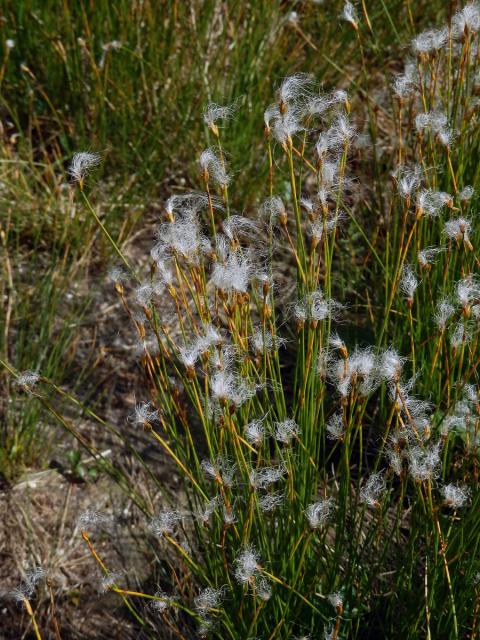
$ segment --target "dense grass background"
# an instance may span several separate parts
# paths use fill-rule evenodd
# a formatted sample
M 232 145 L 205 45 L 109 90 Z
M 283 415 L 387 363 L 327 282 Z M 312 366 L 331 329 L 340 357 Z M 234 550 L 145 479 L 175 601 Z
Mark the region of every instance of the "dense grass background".
M 415 29 L 451 11 L 447 3 L 416 3 L 413 11 L 406 1 L 374 2 L 368 11 L 371 29 L 364 47 L 372 77 L 364 77 L 355 34 L 337 19 L 342 3 L 282 2 L 163 1 L 31 2 L 3 0 L 0 4 L 2 63 L 0 69 L 2 133 L 0 154 L 3 270 L 2 354 L 19 369 L 38 369 L 60 382 L 71 374 L 65 363 L 75 360 L 75 331 L 80 321 L 75 303 L 84 310 L 88 304 L 88 282 L 100 276 L 108 257 L 89 217 L 72 200 L 63 170 L 75 149 L 101 150 L 104 160 L 94 188 L 105 222 L 123 242 L 139 221 L 145 221 L 165 195 L 170 184 L 198 186 L 197 152 L 207 134 L 201 115 L 207 102 L 235 103 L 239 106 L 234 120 L 226 130 L 224 142 L 231 154 L 236 186 L 245 208 L 258 200 L 258 189 L 264 182 L 268 165 L 257 151 L 263 142 L 263 112 L 283 76 L 299 71 L 312 73 L 326 89 L 339 85 L 354 91 L 363 102 L 367 93 L 382 93 L 385 72 L 398 70 L 400 53 Z M 1 445 L 2 475 L 16 475 L 24 462 L 31 464 L 42 447 L 38 435 L 39 415 L 7 405 Z
M 452 295 L 455 282 L 479 266 L 473 251 L 462 256 L 453 243 L 444 266 L 423 274 L 413 310 L 397 292 L 402 263 L 416 260 L 419 249 L 445 241 L 441 226 L 412 220 L 403 201 L 391 188 L 391 171 L 398 162 L 421 162 L 430 188 L 452 193 L 468 184 L 478 187 L 478 122 L 474 107 L 475 86 L 464 90 L 456 68 L 453 93 L 441 70 L 432 88 L 427 79 L 420 89 L 424 111 L 447 106 L 449 118 L 458 128 L 458 145 L 449 157 L 432 141 L 421 140 L 414 128 L 414 111 L 401 111 L 389 88 L 394 75 L 403 69 L 411 38 L 425 27 L 445 23 L 459 3 L 379 0 L 357 4 L 362 25 L 359 33 L 338 18 L 344 2 L 205 1 L 32 2 L 0 0 L 1 52 L 0 244 L 2 253 L 1 299 L 2 423 L 0 438 L 0 479 L 12 486 L 26 470 L 46 468 L 53 457 L 83 480 L 85 474 L 56 434 L 55 418 L 72 436 L 97 459 L 96 440 L 77 427 L 80 419 L 96 421 L 128 447 L 127 431 L 94 414 L 95 409 L 125 411 L 140 376 L 124 380 L 125 404 L 111 395 L 101 370 L 105 355 L 95 335 L 109 322 L 120 336 L 126 318 L 109 316 L 105 274 L 116 256 L 87 208 L 92 206 L 138 272 L 146 271 L 153 230 L 169 194 L 204 188 L 198 162 L 200 150 L 217 141 L 201 117 L 206 103 L 235 104 L 235 116 L 220 133 L 233 176 L 232 204 L 238 212 L 253 216 L 270 189 L 299 208 L 291 187 L 296 182 L 310 192 L 316 180 L 298 160 L 291 172 L 280 145 L 274 145 L 272 183 L 268 182 L 269 166 L 262 115 L 284 76 L 306 71 L 324 91 L 342 87 L 350 93 L 352 118 L 361 136 L 348 155 L 354 185 L 341 204 L 356 221 L 340 233 L 321 278 L 323 287 L 347 304 L 342 335 L 349 345 L 393 345 L 409 356 L 408 373 L 416 375 L 415 392 L 433 403 L 432 425 L 436 434 L 463 391 L 463 383 L 476 380 L 478 337 L 467 355 L 450 354 L 433 321 L 437 290 Z M 344 577 L 346 605 L 342 625 L 345 638 L 397 637 L 395 593 L 401 593 L 398 627 L 406 637 L 474 637 L 479 608 L 476 563 L 470 563 L 465 550 L 478 550 L 478 493 L 458 529 L 433 501 L 431 491 L 389 476 L 389 492 L 396 497 L 395 509 L 386 501 L 372 520 L 357 509 L 363 463 L 372 471 L 379 467 L 374 447 L 378 424 L 399 427 L 401 410 L 395 411 L 384 386 L 369 404 L 361 395 L 348 399 L 353 442 L 331 454 L 313 434 L 309 444 L 342 472 L 331 477 L 325 463 L 318 477 L 299 484 L 294 526 L 288 514 L 274 523 L 302 540 L 304 503 L 315 499 L 317 487 L 337 484 L 340 501 L 334 554 L 325 560 L 323 589 L 343 588 L 336 571 Z M 297 356 L 297 372 L 286 375 L 287 402 L 306 434 L 316 414 L 315 402 L 305 408 L 293 389 L 309 388 L 313 398 L 323 385 L 302 370 L 303 349 L 323 347 L 308 327 L 298 340 L 298 356 L 288 348 L 281 367 L 288 368 Z M 209 535 L 199 527 L 194 541 L 212 564 L 196 573 L 197 585 L 185 571 L 182 596 L 189 599 L 199 586 L 226 583 L 222 556 L 208 551 Z M 114 478 L 144 514 L 152 514 L 150 498 L 122 462 L 99 459 L 98 473 Z M 84 202 L 66 176 L 67 165 L 76 150 L 100 151 L 104 161 L 88 182 Z M 442 480 L 477 481 L 475 453 L 464 457 L 457 438 L 443 453 Z M 173 417 L 166 427 L 187 469 L 202 475 L 195 449 L 182 442 L 175 424 L 176 400 L 165 400 Z M 20 393 L 14 379 L 16 372 L 30 369 L 50 381 L 39 396 Z M 287 629 L 318 631 L 320 619 L 291 595 L 300 623 L 289 619 Z M 295 585 L 302 567 L 316 565 L 309 550 L 299 560 L 281 565 L 282 578 Z M 232 637 L 255 627 L 255 621 L 234 613 L 224 622 Z M 171 580 L 171 567 L 159 553 L 155 566 L 156 582 Z M 268 523 L 251 525 L 264 551 L 270 553 Z M 271 565 L 291 544 L 276 531 Z M 148 382 L 152 400 L 163 395 L 162 371 Z M 465 205 L 457 197 L 448 212 L 476 213 L 476 199 Z M 452 584 L 444 578 L 446 539 L 457 608 L 451 608 Z M 378 552 L 378 562 L 368 563 L 361 550 L 365 538 Z M 293 260 L 276 256 L 292 283 Z M 393 577 L 377 571 L 395 564 L 394 555 L 401 559 Z M 320 589 L 306 569 L 302 588 Z M 219 439 L 218 452 L 231 445 L 231 456 L 239 455 L 235 441 L 225 444 Z M 281 617 L 282 601 L 271 602 L 273 617 Z M 99 317 L 99 300 L 106 299 L 107 319 Z M 331 605 L 321 601 L 322 618 L 331 615 Z M 251 405 L 233 421 L 247 422 Z M 267 394 L 254 410 L 269 410 Z M 347 607 L 364 593 L 360 610 Z M 247 472 L 241 490 L 250 501 Z M 365 414 L 365 442 L 357 441 Z M 327 398 L 322 422 L 335 404 Z M 327 535 L 318 541 L 328 550 L 332 542 Z M 301 466 L 302 452 L 287 463 Z M 189 389 L 189 377 L 179 374 L 184 389 Z M 198 495 L 188 494 L 194 506 L 202 503 Z M 179 629 L 192 629 L 180 615 Z M 270 463 L 275 454 L 266 451 L 263 462 Z M 226 538 L 221 525 L 212 535 Z M 350 462 L 355 493 L 350 495 Z M 210 486 L 202 480 L 202 500 Z M 269 624 L 258 623 L 263 638 Z M 242 600 L 242 588 L 230 597 Z M 261 456 L 247 461 L 259 465 Z

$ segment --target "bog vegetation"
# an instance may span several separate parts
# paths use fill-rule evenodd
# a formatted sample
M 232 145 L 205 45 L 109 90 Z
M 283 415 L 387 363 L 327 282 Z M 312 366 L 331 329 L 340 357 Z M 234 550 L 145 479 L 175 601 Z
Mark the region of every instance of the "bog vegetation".
M 32 461 L 43 433 L 38 421 L 56 424 L 98 461 L 99 469 L 127 493 L 143 524 L 142 536 L 152 548 L 157 584 L 141 585 L 105 561 L 102 549 L 115 542 L 112 523 L 122 515 L 90 509 L 80 516 L 75 534 L 83 538 L 91 569 L 103 576 L 103 589 L 114 593 L 142 637 L 273 638 L 450 638 L 478 638 L 480 606 L 479 378 L 480 266 L 478 219 L 479 162 L 480 6 L 476 1 L 436 15 L 437 23 L 417 29 L 414 3 L 383 2 L 371 13 L 364 2 L 332 8 L 327 34 L 342 41 L 334 55 L 314 39 L 299 13 L 258 5 L 268 23 L 232 38 L 231 76 L 253 91 L 251 75 L 262 77 L 259 93 L 240 96 L 232 85 L 230 99 L 199 106 L 186 77 L 176 85 L 172 66 L 171 90 L 148 82 L 154 56 L 167 56 L 165 64 L 182 65 L 181 58 L 147 48 L 138 77 L 127 66 L 143 55 L 120 41 L 105 44 L 95 66 L 88 105 L 78 86 L 80 69 L 72 68 L 67 90 L 78 93 L 74 114 L 57 114 L 62 127 L 82 127 L 82 111 L 98 107 L 98 131 L 80 131 L 85 151 L 74 152 L 64 170 L 60 161 L 72 132 L 48 141 L 39 114 L 30 113 L 32 163 L 24 170 L 15 149 L 5 146 L 5 189 L 34 193 L 20 181 L 36 180 L 48 204 L 31 223 L 19 207 L 9 207 L 2 238 L 12 294 L 6 308 L 3 364 L 11 397 L 1 445 L 6 476 Z M 93 397 L 81 396 L 97 364 L 90 358 L 72 383 L 64 364 L 79 308 L 65 300 L 93 245 L 102 247 L 110 286 L 122 304 L 122 318 L 136 340 L 142 395 L 117 425 L 100 416 Z M 118 222 L 121 199 L 127 192 L 138 206 L 149 207 L 132 183 L 95 188 L 108 155 L 101 145 L 113 143 L 109 174 L 124 176 L 141 166 L 142 188 L 159 180 L 156 157 L 162 158 L 165 183 L 147 257 L 125 242 L 139 221 Z M 54 570 L 35 566 L 12 595 L 24 608 L 33 637 L 61 637 L 61 600 L 54 606 Z M 115 459 L 104 459 L 74 420 L 82 414 L 134 451 L 138 465 L 164 492 L 164 506 L 153 511 L 140 486 Z M 36 337 L 22 323 L 13 285 L 16 253 L 26 246 L 33 256 L 47 252 L 29 304 L 47 300 Z M 305 67 L 274 82 L 267 71 L 276 38 L 285 36 L 306 46 Z M 134 430 L 144 431 L 182 479 L 181 495 L 159 480 L 158 471 L 136 449 Z M 106 70 L 118 54 L 123 60 L 115 86 L 125 91 L 125 112 L 112 109 L 105 94 Z M 149 104 L 152 128 L 162 137 L 138 140 L 130 99 Z M 156 100 L 170 90 L 177 92 L 180 113 L 194 112 L 195 130 L 171 113 L 171 131 Z M 378 67 L 390 28 L 401 45 L 390 71 Z M 187 19 L 188 10 L 172 2 L 166 20 L 147 14 L 159 30 Z M 309 63 L 311 54 L 336 71 L 329 86 Z M 304 9 L 310 21 L 328 10 L 319 1 Z M 61 307 L 65 326 L 51 342 L 55 314 Z M 7 62 L 18 43 L 7 41 L 3 73 L 8 84 Z M 92 53 L 84 41 L 78 43 L 78 64 Z M 43 607 L 34 605 L 42 590 L 50 594 Z M 108 119 L 115 121 L 115 140 L 109 140 Z M 235 123 L 249 106 L 248 125 Z M 55 269 L 61 260 L 72 262 L 60 275 Z M 35 83 L 35 72 L 27 66 L 24 77 Z M 28 115 L 25 105 L 17 105 L 19 117 Z M 205 68 L 207 86 L 214 71 Z

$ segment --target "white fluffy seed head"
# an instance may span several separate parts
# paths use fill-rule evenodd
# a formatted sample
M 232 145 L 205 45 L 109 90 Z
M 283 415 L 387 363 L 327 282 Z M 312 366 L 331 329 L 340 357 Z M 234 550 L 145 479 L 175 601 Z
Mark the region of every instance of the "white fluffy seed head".
M 386 449 L 386 455 L 389 465 L 392 470 L 397 476 L 401 476 L 403 472 L 403 459 L 401 455 L 395 447 L 390 447 Z
M 319 94 L 321 95 L 313 95 L 307 99 L 305 107 L 306 115 L 311 116 L 323 116 L 328 110 L 332 104 L 332 100 L 330 96 Z
M 209 460 L 203 460 L 201 464 L 202 469 L 206 475 L 220 484 L 227 487 L 231 487 L 233 485 L 236 471 L 236 465 L 231 462 L 226 458 L 222 457 L 218 457 L 213 462 Z
M 71 162 L 68 168 L 68 173 L 72 179 L 82 185 L 89 172 L 94 168 L 100 165 L 101 161 L 101 157 L 99 153 L 85 152 L 79 152 L 74 154 Z
M 410 448 L 408 452 L 409 468 L 410 473 L 413 479 L 418 482 L 422 482 L 429 481 L 437 477 L 439 468 L 441 462 L 440 458 L 441 448 L 440 442 L 426 447 L 415 446 Z
M 15 383 L 22 388 L 27 391 L 31 390 L 38 382 L 40 378 L 39 373 L 31 370 L 27 370 L 18 374 Z
M 342 114 L 337 117 L 333 123 L 332 128 L 332 142 L 338 139 L 338 144 L 345 145 L 349 143 L 355 138 L 356 134 L 356 129 L 351 123 L 347 115 Z
M 270 225 L 275 224 L 278 220 L 286 217 L 287 215 L 285 206 L 282 200 L 279 196 L 272 196 L 263 201 L 260 210 L 262 215 L 264 215 L 268 220 Z
M 328 596 L 328 600 L 333 607 L 335 608 L 337 612 L 341 612 L 343 609 L 343 598 L 340 592 L 338 591 L 333 593 Z
M 442 145 L 446 147 L 450 147 L 455 138 L 455 131 L 452 129 L 447 127 L 441 129 L 437 132 L 438 138 Z
M 448 437 L 450 433 L 454 432 L 463 434 L 467 432 L 467 424 L 469 421 L 469 416 L 461 415 L 463 414 L 458 415 L 454 415 L 448 416 L 444 419 L 441 425 L 441 434 L 444 438 Z
M 255 489 L 267 489 L 272 484 L 282 479 L 287 474 L 285 467 L 280 465 L 278 466 L 264 467 L 258 470 L 254 469 L 250 471 L 249 478 L 250 485 Z
M 349 97 L 347 91 L 346 91 L 342 89 L 337 89 L 331 94 L 330 98 L 330 102 L 334 104 L 338 104 L 343 105 L 348 107 L 349 103 Z
M 326 424 L 327 437 L 332 440 L 342 440 L 345 433 L 344 422 L 342 413 L 333 414 Z
M 328 624 L 330 625 L 325 625 L 323 633 L 323 640 L 336 640 L 337 633 L 334 625 L 332 624 Z M 306 640 L 309 640 L 308 636 Z
M 246 293 L 248 289 L 250 281 L 255 276 L 255 271 L 248 255 L 241 254 L 240 252 L 227 251 L 225 259 L 214 263 L 212 270 L 211 280 L 215 287 L 227 293 L 231 292 Z
M 442 298 L 439 302 L 436 307 L 434 318 L 434 321 L 440 331 L 444 331 L 446 327 L 448 320 L 453 316 L 455 312 L 455 308 L 447 298 Z
M 480 393 L 477 389 L 473 384 L 465 384 L 463 388 L 463 393 L 465 400 L 474 404 L 478 406 L 480 399 Z
M 353 4 L 348 0 L 345 2 L 340 18 L 352 24 L 352 25 L 356 30 L 358 27 L 358 17 L 357 12 Z
M 224 588 L 216 589 L 208 587 L 200 592 L 194 599 L 194 607 L 196 611 L 202 615 L 207 614 L 212 609 L 217 609 L 220 605 L 222 601 L 224 593 Z
M 195 345 L 188 347 L 180 347 L 178 350 L 178 355 L 179 359 L 182 363 L 187 369 L 193 369 L 196 363 L 199 356 L 199 351 Z
M 298 321 L 303 322 L 308 319 L 318 323 L 328 318 L 335 318 L 342 308 L 341 304 L 332 299 L 325 298 L 321 288 L 310 293 L 304 298 L 295 304 L 293 308 L 294 317 Z
M 128 274 L 125 269 L 121 266 L 115 265 L 110 268 L 107 275 L 109 280 L 115 284 L 120 284 L 128 279 Z
M 169 287 L 173 286 L 174 278 L 174 274 L 170 264 L 163 260 L 158 258 L 155 258 L 152 254 L 152 256 L 155 261 L 159 278 L 159 282 Z M 154 251 L 155 247 L 151 250 Z
M 415 90 L 415 83 L 403 74 L 400 74 L 395 77 L 393 84 L 394 91 L 398 98 L 404 99 L 411 95 Z
M 349 387 L 356 385 L 361 395 L 364 396 L 368 395 L 378 386 L 377 365 L 377 359 L 372 348 L 368 347 L 361 349 L 356 347 L 352 355 L 347 358 L 347 376 L 349 380 Z M 339 369 L 345 370 L 343 360 L 339 365 Z
M 282 109 L 282 105 L 288 106 L 288 103 L 294 102 L 307 97 L 310 95 L 310 90 L 312 83 L 312 76 L 305 73 L 299 73 L 285 78 L 284 79 L 278 91 L 279 102 Z
M 187 355 L 190 355 L 190 362 L 193 358 L 196 361 L 200 355 L 208 355 L 214 347 L 218 347 L 223 344 L 224 338 L 218 329 L 213 324 L 208 324 L 204 326 L 204 334 L 197 337 L 197 338 L 187 351 Z
M 249 384 L 248 379 L 243 379 L 235 374 L 225 370 L 221 370 L 216 372 L 212 378 L 210 388 L 213 398 L 222 403 L 228 401 L 232 403 L 235 407 L 239 407 L 254 396 L 256 392 L 256 388 L 252 388 Z
M 345 398 L 354 386 L 362 396 L 367 396 L 377 387 L 380 381 L 377 371 L 378 367 L 377 359 L 372 348 L 366 348 L 364 349 L 356 348 L 352 354 L 347 357 L 346 352 L 342 354 L 342 358 L 332 362 L 328 372 L 330 377 L 336 386 L 340 395 Z
M 138 286 L 135 291 L 135 298 L 137 303 L 142 307 L 146 307 L 150 304 L 155 293 L 154 287 L 150 283 L 146 283 Z
M 285 145 L 290 144 L 293 136 L 298 133 L 304 130 L 304 126 L 301 122 L 300 117 L 301 115 L 296 108 L 291 108 L 284 114 L 274 120 L 272 130 L 272 135 L 280 144 Z
M 250 342 L 255 354 L 259 355 L 272 352 L 274 347 L 278 349 L 281 345 L 285 343 L 285 340 L 277 336 L 274 339 L 270 331 L 259 328 L 258 327 L 250 338 Z
M 265 130 L 268 132 L 272 131 L 270 126 L 273 121 L 281 117 L 280 110 L 278 104 L 274 103 L 267 107 L 264 113 L 264 118 Z
M 447 117 L 444 113 L 436 111 L 431 111 L 433 112 L 421 113 L 416 116 L 415 123 L 417 130 L 421 131 L 425 129 L 430 129 L 434 132 L 438 134 L 443 131 L 447 130 L 448 121 Z
M 337 152 L 339 145 L 339 140 L 336 136 L 330 135 L 332 134 L 331 130 L 327 130 L 320 133 L 317 139 L 315 146 L 315 150 L 319 159 L 325 159 L 330 152 Z
M 452 33 L 455 38 L 462 38 L 467 33 L 472 32 L 476 33 L 480 31 L 480 6 L 478 2 L 474 1 L 469 3 L 455 13 L 452 19 Z
M 224 233 L 229 239 L 232 242 L 237 241 L 240 236 L 251 238 L 257 236 L 260 230 L 257 222 L 244 216 L 233 214 L 222 223 L 222 229 Z
M 412 303 L 417 287 L 418 289 L 419 282 L 413 269 L 412 265 L 408 264 L 403 267 L 401 276 L 400 281 L 400 288 L 406 297 L 408 302 Z
M 215 497 L 211 499 L 201 508 L 195 512 L 194 517 L 203 522 L 203 524 L 207 525 L 212 515 L 217 509 L 221 503 L 219 496 L 215 496 Z
M 227 506 L 226 504 L 222 504 L 222 515 L 223 521 L 225 525 L 230 526 L 237 522 L 237 518 L 234 511 L 231 506 Z
M 339 184 L 340 164 L 338 158 L 333 160 L 324 160 L 320 166 L 318 174 L 322 188 L 324 189 L 333 191 Z M 347 184 L 345 176 L 343 179 L 343 185 Z M 338 135 L 337 140 L 340 145 L 341 139 Z
M 305 511 L 306 518 L 311 528 L 316 529 L 324 525 L 328 520 L 332 512 L 334 506 L 334 502 L 333 498 L 326 498 L 328 499 L 323 499 L 309 505 Z
M 432 406 L 428 401 L 422 400 L 408 394 L 414 386 L 416 379 L 414 376 L 407 384 L 400 384 L 398 390 L 396 386 L 390 389 L 390 395 L 392 400 L 396 401 L 398 407 L 405 415 L 405 417 L 408 422 L 407 427 L 423 433 L 428 434 L 430 430 L 430 421 L 429 416 Z
M 450 483 L 442 487 L 441 491 L 444 501 L 445 506 L 455 509 L 463 508 L 468 502 L 471 494 L 469 487 L 460 486 Z
M 260 578 L 256 580 L 256 593 L 259 598 L 265 602 L 267 602 L 271 598 L 272 594 L 272 587 L 265 578 Z
M 456 402 L 453 409 L 453 417 L 462 419 L 465 421 L 470 422 L 476 413 L 478 406 L 478 396 L 475 396 L 472 400 L 470 396 L 464 395 L 463 399 Z
M 209 177 L 222 188 L 226 187 L 230 182 L 230 177 L 226 170 L 225 161 L 223 157 L 219 158 L 214 148 L 208 148 L 202 152 L 199 160 L 202 170 L 207 173 Z
M 162 589 L 156 590 L 155 597 L 159 599 L 152 600 L 149 606 L 152 611 L 157 614 L 163 614 L 172 606 L 174 606 L 176 599 L 167 595 Z
M 264 440 L 266 431 L 264 423 L 265 418 L 260 419 L 256 419 L 248 423 L 244 428 L 244 434 L 247 441 L 252 445 L 259 446 Z
M 26 584 L 28 584 L 31 589 L 35 588 L 39 581 L 46 577 L 47 573 L 41 566 L 34 566 L 28 570 L 25 576 L 25 580 Z
M 235 364 L 237 356 L 237 352 L 234 346 L 226 344 L 228 345 L 224 345 L 219 349 L 212 350 L 210 357 L 210 364 L 213 369 L 220 371 L 228 371 L 232 369 Z
M 181 520 L 182 518 L 181 514 L 177 511 L 164 510 L 157 516 L 151 519 L 149 526 L 150 530 L 157 536 L 170 535 L 174 532 L 177 525 Z
M 123 575 L 120 571 L 113 571 L 106 575 L 105 575 L 101 581 L 101 591 L 105 593 L 112 590 L 115 587 L 122 581 Z
M 207 126 L 211 128 L 215 132 L 216 123 L 220 120 L 227 120 L 232 117 L 236 109 L 236 105 L 231 105 L 223 106 L 213 103 L 209 103 L 205 108 L 203 112 L 203 120 Z
M 389 346 L 381 355 L 379 363 L 379 374 L 384 381 L 394 382 L 398 382 L 400 379 L 405 358 L 400 356 L 396 350 L 390 347 Z
M 101 512 L 93 510 L 88 509 L 79 516 L 77 523 L 78 527 L 82 530 L 90 530 L 94 529 L 98 527 L 103 527 L 108 526 L 112 522 L 111 518 L 107 515 Z
M 412 49 L 417 54 L 429 54 L 443 48 L 448 41 L 449 33 L 447 28 L 443 28 L 441 29 L 430 29 L 421 33 L 412 40 Z
M 331 354 L 325 349 L 320 348 L 317 355 L 316 367 L 316 371 L 319 376 L 324 379 L 327 377 L 330 364 Z
M 418 79 L 416 63 L 410 61 L 405 64 L 403 73 L 396 76 L 393 85 L 394 91 L 398 98 L 403 99 L 407 98 L 415 92 Z
M 316 220 L 309 225 L 309 232 L 316 246 L 326 236 L 335 231 L 341 221 L 345 219 L 345 214 L 341 211 L 336 212 L 330 217 L 325 220 L 322 219 Z
M 403 198 L 409 200 L 420 186 L 422 177 L 422 171 L 420 166 L 409 167 L 401 165 L 397 168 L 393 174 L 397 182 L 397 187 L 399 195 Z
M 308 316 L 308 312 L 307 307 L 305 300 L 300 300 L 293 305 L 293 315 L 298 324 L 303 325 L 306 321 Z
M 205 345 L 212 346 L 218 346 L 224 343 L 224 339 L 219 329 L 212 324 L 207 324 L 203 326 L 204 335 L 201 337 L 199 337 L 198 342 L 199 348 L 204 348 Z
M 200 616 L 200 620 L 199 625 L 197 631 L 199 638 L 207 638 L 211 631 L 214 626 L 214 621 L 207 617 Z
M 249 545 L 243 549 L 243 550 L 237 557 L 234 564 L 235 568 L 235 576 L 238 582 L 244 585 L 253 584 L 254 579 L 260 568 L 260 556 L 258 552 L 254 547 Z
M 429 113 L 423 113 L 423 112 L 416 115 L 415 120 L 415 126 L 417 130 L 417 131 L 421 131 L 429 127 L 430 126 L 431 118 L 431 114 Z
M 474 188 L 471 186 L 465 186 L 459 193 L 458 195 L 459 199 L 463 201 L 467 201 L 471 199 L 473 196 L 475 192 Z
M 430 122 L 429 124 L 435 133 L 438 133 L 446 128 L 448 124 L 448 118 L 446 114 L 439 111 L 430 111 Z
M 329 340 L 329 344 L 332 349 L 337 349 L 341 351 L 345 351 L 346 353 L 346 347 L 345 342 L 341 338 L 338 333 L 333 332 L 330 336 Z
M 46 575 L 46 572 L 39 566 L 34 566 L 26 571 L 25 576 L 20 586 L 9 592 L 10 597 L 18 603 L 22 603 L 27 600 L 31 599 L 38 584 Z
M 129 419 L 134 425 L 142 426 L 147 427 L 157 420 L 158 420 L 158 411 L 152 407 L 152 405 L 148 402 L 141 402 L 136 404 L 135 408 L 132 414 L 130 414 Z
M 282 493 L 276 492 L 267 494 L 259 498 L 259 507 L 262 512 L 270 512 L 277 508 L 285 499 L 285 495 Z
M 452 206 L 453 202 L 453 198 L 447 192 L 440 192 L 428 189 L 423 189 L 417 194 L 416 203 L 417 211 L 429 217 L 434 217 L 439 214 L 443 207 L 447 206 Z
M 190 193 L 175 194 L 169 197 L 165 204 L 165 211 L 172 218 L 176 212 L 186 215 L 196 214 L 210 203 L 211 203 L 215 209 L 223 209 L 223 204 L 220 199 L 212 195 L 209 197 L 207 193 L 201 192 L 188 192 Z
M 386 483 L 382 471 L 371 475 L 363 486 L 360 492 L 360 500 L 364 503 L 371 507 L 378 507 L 380 498 L 385 489 Z
M 462 217 L 458 218 L 449 220 L 444 224 L 444 233 L 448 238 L 452 240 L 469 242 L 469 235 L 471 231 L 472 227 L 472 223 L 470 219 Z
M 446 249 L 443 247 L 428 247 L 418 252 L 417 259 L 419 264 L 421 268 L 425 269 L 434 262 L 434 258 L 440 253 Z
M 293 438 L 297 437 L 299 433 L 299 428 L 295 420 L 291 419 L 287 419 L 280 422 L 274 423 L 275 431 L 274 435 L 276 440 L 284 444 L 289 444 Z
M 160 225 L 156 232 L 158 242 L 152 250 L 151 254 L 155 261 L 178 256 L 190 262 L 196 262 L 200 253 L 208 251 L 211 247 L 208 239 L 202 234 L 199 221 L 196 213 L 188 212 L 179 214 L 175 219 Z
M 323 186 L 324 187 L 319 187 L 317 193 L 317 199 L 318 201 L 321 205 L 324 210 L 327 208 L 328 203 L 328 199 L 330 195 L 328 189 L 327 189 Z M 332 193 L 332 197 L 333 199 L 333 195 Z
M 460 322 L 455 325 L 452 335 L 450 337 L 450 342 L 454 350 L 456 350 L 469 342 L 472 336 L 471 331 L 471 327 L 467 326 L 461 322 Z
M 480 299 L 480 280 L 471 275 L 457 282 L 455 290 L 457 300 L 464 309 L 474 302 L 478 302 Z

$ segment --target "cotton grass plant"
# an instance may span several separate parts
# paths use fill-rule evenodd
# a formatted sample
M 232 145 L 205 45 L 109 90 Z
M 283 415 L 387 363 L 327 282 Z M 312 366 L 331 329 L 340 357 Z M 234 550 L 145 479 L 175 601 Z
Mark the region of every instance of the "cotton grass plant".
M 233 108 L 210 104 L 203 115 L 215 143 L 198 153 L 199 190 L 167 199 L 146 270 L 130 263 L 97 215 L 89 199 L 86 170 L 99 159 L 76 154 L 70 169 L 86 206 L 122 263 L 109 274 L 142 349 L 145 396 L 126 418 L 163 450 L 184 480 L 184 501 L 172 495 L 164 510 L 154 513 L 138 499 L 152 543 L 171 568 L 171 584 L 156 591 L 132 590 L 103 560 L 94 538 L 102 513 L 82 518 L 79 527 L 93 561 L 106 577 L 106 589 L 117 593 L 140 625 L 151 630 L 166 627 L 177 637 L 258 638 L 474 638 L 478 634 L 480 599 L 478 456 L 480 403 L 478 386 L 480 293 L 476 191 L 478 187 L 478 109 L 480 6 L 474 2 L 457 11 L 447 25 L 415 36 L 404 72 L 392 79 L 390 108 L 396 128 L 391 140 L 392 160 L 372 190 L 382 194 L 384 215 L 371 239 L 350 158 L 361 152 L 362 142 L 354 109 L 345 91 L 321 92 L 311 75 L 298 74 L 284 79 L 263 118 L 269 181 L 255 212 L 242 213 L 219 122 L 234 117 Z M 375 280 L 362 318 L 350 310 L 336 281 L 343 235 L 351 228 L 358 230 Z M 346 339 L 355 323 L 370 323 L 371 343 Z M 30 394 L 49 381 L 25 372 L 17 381 Z M 342 16 L 355 31 L 362 31 L 361 15 L 347 2 Z M 291 274 L 277 274 L 278 256 L 288 256 Z M 135 497 L 137 489 L 124 481 L 123 487 Z

